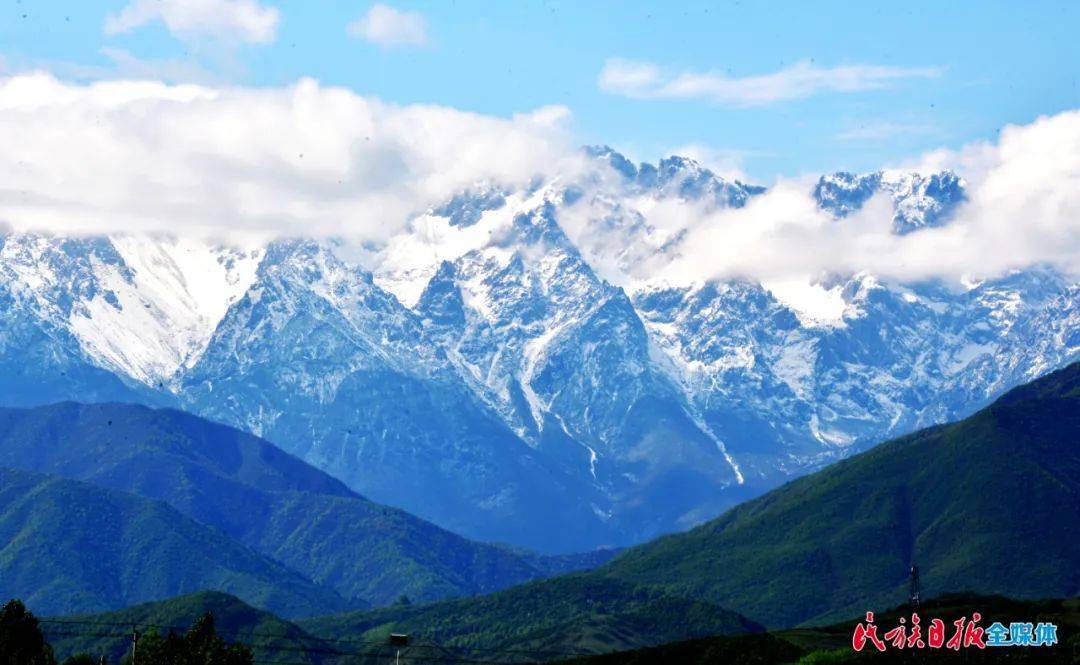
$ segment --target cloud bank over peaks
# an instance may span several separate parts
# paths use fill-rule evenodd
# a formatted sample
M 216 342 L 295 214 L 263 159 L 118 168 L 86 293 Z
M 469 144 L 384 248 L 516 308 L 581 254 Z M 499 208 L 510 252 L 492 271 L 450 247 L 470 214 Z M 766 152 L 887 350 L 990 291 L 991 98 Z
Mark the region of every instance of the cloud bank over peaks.
M 841 218 L 822 208 L 812 194 L 820 174 L 779 179 L 764 190 L 735 182 L 736 166 L 719 175 L 690 160 L 671 157 L 645 169 L 602 149 L 587 157 L 569 127 L 570 111 L 557 105 L 506 118 L 428 105 L 395 105 L 307 79 L 278 89 L 178 84 L 128 80 L 69 83 L 44 72 L 0 78 L 0 182 L 0 227 L 77 233 L 158 232 L 219 237 L 231 233 L 341 238 L 374 251 L 408 228 L 409 220 L 480 184 L 523 193 L 538 181 L 581 190 L 559 201 L 558 224 L 604 277 L 620 285 L 658 279 L 681 282 L 740 277 L 781 284 L 863 272 L 904 281 L 936 277 L 980 279 L 1041 262 L 1072 273 L 1080 271 L 1080 111 L 1071 111 L 1003 129 L 996 141 L 933 152 L 893 166 L 895 171 L 931 174 L 950 168 L 965 179 L 965 199 L 949 207 L 947 221 L 897 234 L 890 192 L 881 191 Z
M 1067 273 L 1080 273 L 1080 112 L 1072 111 L 1003 129 L 997 143 L 979 143 L 954 151 L 938 151 L 886 172 L 883 181 L 902 179 L 909 171 L 928 175 L 950 168 L 964 177 L 966 199 L 950 207 L 948 219 L 937 226 L 896 231 L 894 202 L 885 187 L 851 213 L 840 218 L 821 207 L 812 194 L 819 176 L 782 178 L 741 206 L 717 206 L 692 198 L 626 198 L 616 201 L 604 195 L 583 196 L 563 216 L 568 233 L 609 280 L 626 285 L 644 281 L 689 283 L 712 279 L 744 278 L 783 284 L 826 282 L 833 276 L 864 272 L 903 281 L 937 278 L 977 280 L 1036 264 L 1048 264 Z
M 554 172 L 576 157 L 566 127 L 568 111 L 550 106 L 507 119 L 434 106 L 397 106 L 304 79 L 289 87 L 264 89 L 165 84 L 145 81 L 113 81 L 74 85 L 41 72 L 0 78 L 0 141 L 6 147 L 0 165 L 4 194 L 0 201 L 0 218 L 14 227 L 79 233 L 158 231 L 220 234 L 225 229 L 287 235 L 340 236 L 363 241 L 380 241 L 396 233 L 411 215 L 440 203 L 480 179 L 517 185 Z

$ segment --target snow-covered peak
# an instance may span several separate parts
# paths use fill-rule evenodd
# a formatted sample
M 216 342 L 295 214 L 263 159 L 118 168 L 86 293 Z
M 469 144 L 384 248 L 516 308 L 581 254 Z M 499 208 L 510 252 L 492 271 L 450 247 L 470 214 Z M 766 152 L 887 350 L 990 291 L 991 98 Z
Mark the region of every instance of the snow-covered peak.
M 945 225 L 958 204 L 966 200 L 966 183 L 954 173 L 947 170 L 929 175 L 893 170 L 887 170 L 864 174 L 840 172 L 820 177 L 812 193 L 820 207 L 838 218 L 844 217 L 861 208 L 871 197 L 880 192 L 887 194 L 893 203 L 893 232 L 902 235 L 923 228 Z
M 393 295 L 376 285 L 371 273 L 339 256 L 335 243 L 305 239 L 281 239 L 269 244 L 252 283 L 245 294 L 230 310 L 219 326 L 211 345 L 215 357 L 206 358 L 199 370 L 206 373 L 209 367 L 227 366 L 236 357 L 255 354 L 256 349 L 267 355 L 284 352 L 275 347 L 298 326 L 326 326 L 320 335 L 341 335 L 356 358 L 424 376 L 442 362 L 442 351 L 423 334 L 417 317 L 399 303 Z M 309 358 L 310 350 L 296 349 L 300 358 Z M 326 358 L 327 362 L 341 362 L 341 359 Z
M 749 185 L 736 180 L 729 181 L 717 175 L 694 159 L 677 155 L 673 155 L 663 158 L 655 165 L 647 162 L 635 165 L 626 157 L 607 146 L 590 146 L 584 149 L 586 155 L 609 167 L 622 178 L 624 188 L 635 194 L 649 196 L 660 199 L 675 198 L 701 202 L 720 207 L 742 207 L 752 196 L 765 192 L 765 187 Z
M 671 156 L 661 160 L 656 168 L 656 186 L 661 197 L 674 195 L 687 200 L 712 200 L 717 205 L 728 207 L 742 207 L 753 196 L 764 192 L 766 188 L 745 184 L 739 181 L 728 181 L 718 176 L 695 160 L 679 156 Z M 643 165 L 640 173 L 642 184 L 649 182 L 652 177 L 649 165 Z
M 625 156 L 606 145 L 598 145 L 596 146 L 586 146 L 584 149 L 585 154 L 598 162 L 606 164 L 611 167 L 614 171 L 626 179 L 631 181 L 636 180 L 638 173 L 638 167 Z
M 449 202 L 409 221 L 405 231 L 391 239 L 380 255 L 374 272 L 376 283 L 393 294 L 406 306 L 414 306 L 442 262 L 452 262 L 471 252 L 490 249 L 489 254 L 507 256 L 505 249 L 514 238 L 526 230 L 521 228 L 518 218 L 545 204 L 558 191 L 552 184 L 531 192 L 518 192 L 507 195 L 494 190 L 486 190 L 476 195 L 460 194 Z

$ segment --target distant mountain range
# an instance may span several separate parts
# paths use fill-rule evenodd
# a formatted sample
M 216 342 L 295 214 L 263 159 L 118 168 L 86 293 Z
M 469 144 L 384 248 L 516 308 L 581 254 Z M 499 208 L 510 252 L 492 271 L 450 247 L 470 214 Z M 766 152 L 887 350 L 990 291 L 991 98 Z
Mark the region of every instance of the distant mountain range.
M 963 287 L 932 281 L 900 284 L 867 274 L 836 275 L 809 287 L 830 306 L 809 309 L 777 285 L 741 280 L 671 283 L 641 275 L 618 285 L 610 278 L 682 250 L 686 230 L 650 223 L 649 206 L 680 202 L 710 211 L 749 205 L 764 189 L 719 177 L 692 160 L 673 156 L 656 164 L 634 164 L 609 148 L 590 148 L 585 172 L 520 188 L 485 182 L 416 217 L 384 246 L 359 248 L 334 241 L 295 239 L 243 247 L 164 237 L 59 237 L 17 233 L 0 234 L 0 405 L 29 406 L 64 400 L 133 402 L 176 407 L 255 433 L 327 472 L 364 496 L 405 510 L 465 536 L 562 553 L 631 544 L 701 523 L 738 502 L 881 440 L 969 414 L 1009 388 L 1074 360 L 1080 350 L 1080 286 L 1075 278 L 1039 266 Z M 908 234 L 947 224 L 966 197 L 963 179 L 952 173 L 885 173 L 825 175 L 812 190 L 820 206 L 841 224 L 877 194 L 893 206 L 893 232 Z
M 105 610 L 206 588 L 230 592 L 255 605 L 289 617 L 325 613 L 334 608 L 389 604 L 403 594 L 418 602 L 488 592 L 525 581 L 602 563 L 611 553 L 549 557 L 473 542 L 400 511 L 370 502 L 331 477 L 254 436 L 177 411 L 122 404 L 61 404 L 29 409 L 0 409 L 0 544 L 0 597 L 22 597 L 39 612 L 60 613 Z
M 826 623 L 901 605 L 907 598 L 910 565 L 919 565 L 924 598 L 966 591 L 1021 598 L 1080 597 L 1080 418 L 1080 362 L 1010 392 L 968 419 L 901 437 L 778 488 L 688 532 L 670 536 L 631 549 L 593 571 L 540 581 L 480 598 L 350 613 L 306 620 L 300 624 L 315 636 L 374 635 L 391 630 L 427 635 L 445 644 L 490 648 L 559 646 L 603 651 L 734 631 L 720 625 L 721 607 L 773 629 Z M 630 598 L 651 598 L 649 611 L 636 614 Z M 643 616 L 653 617 L 653 623 L 634 623 Z

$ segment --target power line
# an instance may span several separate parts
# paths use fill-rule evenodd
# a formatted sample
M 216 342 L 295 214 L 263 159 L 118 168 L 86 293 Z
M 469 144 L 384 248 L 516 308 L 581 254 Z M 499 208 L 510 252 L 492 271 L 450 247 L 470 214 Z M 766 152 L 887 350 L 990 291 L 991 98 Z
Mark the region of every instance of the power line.
M 345 651 L 335 649 L 286 647 L 272 644 L 246 644 L 246 646 L 258 648 L 267 651 L 286 651 L 302 653 L 328 655 L 332 657 L 355 657 L 360 656 L 393 659 L 395 654 L 369 650 Z M 442 654 L 418 655 L 407 653 L 406 658 L 413 662 L 448 663 L 487 665 L 515 665 L 522 661 L 506 661 L 460 657 Z M 47 628 L 46 633 L 51 636 L 76 637 L 91 637 L 125 639 L 131 637 L 129 633 L 115 631 L 111 632 L 82 630 L 59 630 Z M 427 645 L 410 645 L 409 650 L 437 649 L 448 650 L 448 648 L 437 644 Z M 311 665 L 297 661 L 259 661 L 270 665 L 289 665 L 294 662 L 300 665 Z M 81 623 L 76 621 L 47 620 L 47 623 L 71 625 Z M 84 622 L 89 624 L 114 622 Z M 380 646 L 387 646 L 385 642 L 379 642 Z M 482 649 L 467 649 L 476 651 L 485 651 Z M 466 649 L 462 647 L 449 647 L 456 649 Z
M 300 649 L 267 644 L 256 645 L 264 649 L 286 651 L 302 651 L 310 653 L 322 653 L 330 655 L 350 655 L 352 653 L 325 647 L 331 644 L 349 644 L 362 647 L 380 646 L 387 644 L 382 640 L 361 640 L 349 638 L 331 638 L 315 636 L 305 633 L 291 635 L 250 631 L 219 629 L 215 628 L 215 632 L 226 635 L 232 635 L 250 641 L 254 638 L 259 638 L 290 641 L 298 643 L 307 642 L 316 642 L 324 645 Z M 503 649 L 432 644 L 428 645 L 416 644 L 409 647 L 413 649 L 425 649 L 460 650 L 480 653 L 495 654 L 520 655 L 538 659 L 545 656 L 568 657 L 580 657 L 593 655 L 587 652 L 537 649 Z M 39 623 L 47 623 L 63 625 L 92 625 L 131 628 L 131 627 L 154 628 L 184 633 L 189 627 L 140 621 L 128 622 L 114 622 L 95 620 L 61 619 L 41 619 Z M 125 638 L 130 637 L 130 633 L 124 633 L 115 636 Z M 493 661 L 473 661 L 477 662 L 495 662 Z
M 188 630 L 191 626 L 181 626 L 140 621 L 114 622 L 95 620 L 61 619 L 39 619 L 39 623 L 44 623 L 64 625 L 92 625 L 130 628 L 130 627 L 155 628 L 182 632 Z M 247 637 L 261 637 L 269 639 L 328 641 L 334 641 L 304 633 L 296 635 L 225 629 L 220 629 L 215 626 L 215 633 L 229 634 Z M 366 641 L 357 643 L 374 645 L 383 643 L 380 641 Z

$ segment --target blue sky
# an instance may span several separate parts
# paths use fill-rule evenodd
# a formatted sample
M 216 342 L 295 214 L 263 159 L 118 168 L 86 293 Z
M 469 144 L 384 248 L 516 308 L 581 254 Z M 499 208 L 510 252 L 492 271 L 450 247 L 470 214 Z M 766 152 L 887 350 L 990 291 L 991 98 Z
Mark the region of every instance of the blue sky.
M 188 30 L 152 17 L 107 30 L 107 18 L 138 2 L 39 2 L 4 0 L 0 23 L 0 52 L 6 73 L 43 67 L 65 78 L 97 78 L 132 74 L 276 87 L 306 76 L 396 103 L 433 103 L 502 117 L 548 105 L 564 105 L 573 113 L 571 127 L 583 143 L 606 143 L 646 160 L 688 145 L 719 162 L 739 164 L 752 180 L 768 181 L 777 176 L 842 169 L 867 170 L 942 146 L 957 147 L 979 139 L 994 139 L 1000 127 L 1080 106 L 1078 81 L 1080 2 L 726 3 L 554 2 L 386 2 L 399 20 L 380 32 L 347 27 L 369 13 L 374 3 L 351 1 L 239 0 L 273 21 L 262 31 L 202 23 Z M 646 77 L 601 85 L 604 68 Z M 747 100 L 744 95 L 763 86 L 766 99 Z M 231 0 L 187 0 L 202 5 L 228 4 Z

